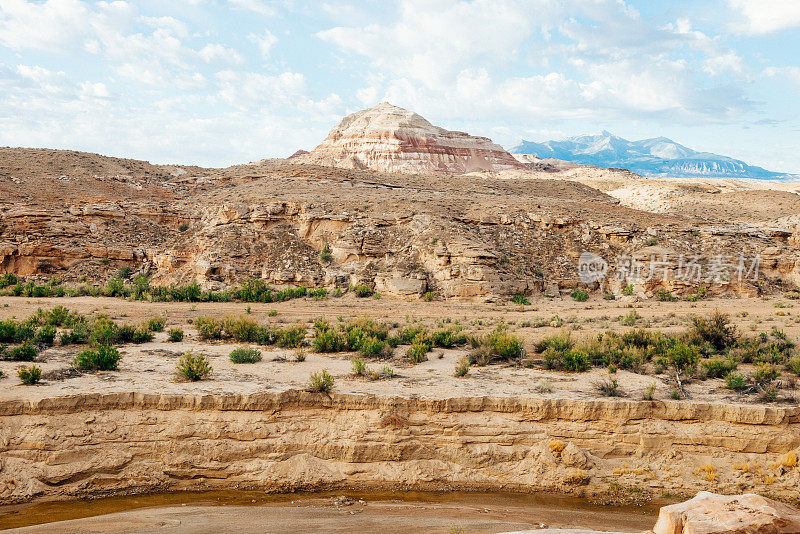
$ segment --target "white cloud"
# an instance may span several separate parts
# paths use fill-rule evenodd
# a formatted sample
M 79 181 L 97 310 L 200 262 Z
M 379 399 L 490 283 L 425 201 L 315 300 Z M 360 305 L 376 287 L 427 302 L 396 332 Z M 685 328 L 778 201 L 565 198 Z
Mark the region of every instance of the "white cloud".
M 269 30 L 265 30 L 264 34 L 258 35 L 252 33 L 248 35 L 248 39 L 256 44 L 260 51 L 263 58 L 265 59 L 269 58 L 272 47 L 278 40 Z
M 627 118 L 656 118 L 689 122 L 727 119 L 749 105 L 738 91 L 727 86 L 718 87 L 712 78 L 723 76 L 743 77 L 745 70 L 742 58 L 714 38 L 694 29 L 688 18 L 657 28 L 624 2 L 613 0 L 570 0 L 554 4 L 546 0 L 519 1 L 511 0 L 441 0 L 435 3 L 418 0 L 402 0 L 397 20 L 382 25 L 372 24 L 359 27 L 336 27 L 316 33 L 321 40 L 335 45 L 345 53 L 363 57 L 383 77 L 371 80 L 356 93 L 362 103 L 371 104 L 383 97 L 426 113 L 516 122 L 576 118 L 604 120 Z
M 800 67 L 792 66 L 785 67 L 769 67 L 764 70 L 764 74 L 772 77 L 781 76 L 786 78 L 800 85 Z
M 240 64 L 244 63 L 244 58 L 235 49 L 218 43 L 205 45 L 198 53 L 201 58 L 207 63 L 218 62 L 225 62 L 233 64 Z
M 800 26 L 800 1 L 796 0 L 727 0 L 731 7 L 739 12 L 742 18 L 741 22 L 735 25 L 735 29 L 752 35 L 767 34 Z
M 277 11 L 267 3 L 260 0 L 228 0 L 228 3 L 237 8 L 252 11 L 256 13 L 269 16 L 273 16 L 277 14 Z

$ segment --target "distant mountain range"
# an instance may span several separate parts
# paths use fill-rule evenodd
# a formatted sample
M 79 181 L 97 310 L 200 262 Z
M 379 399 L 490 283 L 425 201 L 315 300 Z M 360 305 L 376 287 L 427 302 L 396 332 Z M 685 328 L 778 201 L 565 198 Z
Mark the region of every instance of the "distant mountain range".
M 740 160 L 707 152 L 699 152 L 684 146 L 664 137 L 632 141 L 616 136 L 604 130 L 600 135 L 590 135 L 573 137 L 558 141 L 550 141 L 539 143 L 525 140 L 508 151 L 513 154 L 531 154 L 543 159 L 550 158 L 603 167 L 625 168 L 643 176 L 662 177 L 707 177 L 761 179 L 796 179 L 800 177 L 749 165 Z

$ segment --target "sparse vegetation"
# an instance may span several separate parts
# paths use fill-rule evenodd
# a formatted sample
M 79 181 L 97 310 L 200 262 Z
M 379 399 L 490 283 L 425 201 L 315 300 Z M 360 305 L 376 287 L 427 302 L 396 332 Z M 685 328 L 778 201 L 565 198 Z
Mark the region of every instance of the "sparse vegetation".
M 212 371 L 212 367 L 209 361 L 204 354 L 200 353 L 195 354 L 193 351 L 188 351 L 182 355 L 178 361 L 176 368 L 177 374 L 184 379 L 191 381 L 199 381 L 205 379 Z
M 116 347 L 108 345 L 99 345 L 83 351 L 76 356 L 74 360 L 74 366 L 79 369 L 84 370 L 98 370 L 102 371 L 113 370 L 117 370 L 121 355 Z
M 311 373 L 308 386 L 308 391 L 315 392 L 322 392 L 329 393 L 332 391 L 334 384 L 334 378 L 327 370 L 323 369 L 322 371 Z
M 261 351 L 257 349 L 249 347 L 237 347 L 236 349 L 232 350 L 229 356 L 230 361 L 235 364 L 250 363 L 255 363 L 261 361 L 262 357 Z
M 17 373 L 19 377 L 23 384 L 28 385 L 34 385 L 39 383 L 41 376 L 42 372 L 41 368 L 35 365 L 31 365 L 30 367 L 24 366 L 18 369 Z
M 179 342 L 183 341 L 184 337 L 184 331 L 180 328 L 175 327 L 168 330 L 168 338 L 170 342 Z

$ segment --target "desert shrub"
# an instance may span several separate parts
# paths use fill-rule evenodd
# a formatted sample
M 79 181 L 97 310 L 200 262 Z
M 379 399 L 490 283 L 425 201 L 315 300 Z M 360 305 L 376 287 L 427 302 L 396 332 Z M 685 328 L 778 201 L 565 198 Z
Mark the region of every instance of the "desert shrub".
M 31 367 L 24 366 L 20 368 L 17 372 L 18 376 L 22 382 L 26 385 L 33 385 L 37 384 L 40 380 L 42 372 L 41 368 L 35 365 L 29 366 Z
M 451 348 L 458 345 L 464 345 L 467 341 L 466 335 L 460 333 L 461 329 L 460 327 L 452 326 L 450 327 L 437 330 L 432 334 L 433 346 L 444 348 Z
M 59 334 L 59 344 L 64 345 L 81 344 L 87 342 L 89 337 L 89 327 L 87 323 L 84 322 L 75 324 L 70 331 L 66 331 Z
M 431 302 L 435 300 L 436 296 L 435 292 L 431 291 L 427 291 L 421 297 L 423 301 L 427 302 Z
M 36 328 L 34 322 L 19 322 L 13 319 L 7 319 L 9 320 L 0 321 L 0 343 L 20 343 L 31 339 L 35 336 Z
M 126 296 L 126 290 L 124 282 L 122 278 L 117 277 L 113 277 L 107 281 L 103 294 L 109 297 L 122 297 Z
M 150 332 L 162 332 L 166 324 L 166 318 L 156 315 L 158 316 L 152 316 L 147 319 L 145 323 L 145 328 Z
M 382 341 L 372 336 L 368 336 L 363 338 L 362 339 L 358 351 L 363 357 L 375 357 L 379 356 L 383 357 L 387 357 L 391 356 L 392 350 L 385 341 Z
M 312 372 L 310 376 L 309 383 L 307 389 L 312 392 L 323 392 L 328 393 L 332 391 L 334 384 L 334 378 L 328 371 L 323 369 L 321 372 Z
M 18 283 L 18 279 L 16 275 L 12 273 L 5 273 L 0 276 L 0 289 L 4 289 L 10 286 L 16 285 Z
M 470 363 L 469 359 L 465 357 L 459 360 L 456 364 L 454 371 L 454 376 L 461 378 L 466 376 L 469 371 Z
M 37 355 L 37 351 L 33 344 L 27 340 L 21 344 L 6 351 L 3 356 L 4 359 L 12 361 L 34 361 Z
M 168 338 L 170 342 L 179 342 L 183 341 L 184 337 L 184 331 L 180 328 L 175 327 L 168 330 Z
M 339 331 L 331 326 L 326 320 L 317 320 L 314 325 L 315 334 L 312 343 L 313 348 L 315 352 L 326 353 L 341 352 L 345 347 L 345 340 Z
M 153 340 L 154 335 L 148 330 L 146 324 L 139 327 L 132 325 L 122 325 L 117 327 L 115 333 L 111 342 L 120 344 L 131 343 L 136 343 L 136 344 L 149 342 Z
M 52 326 L 70 328 L 77 324 L 85 322 L 84 318 L 75 312 L 70 311 L 65 307 L 60 305 L 48 310 L 43 310 L 39 308 L 34 316 L 36 323 L 43 326 L 47 325 Z
M 74 366 L 83 370 L 117 370 L 121 356 L 117 348 L 109 345 L 98 345 L 98 346 L 87 349 L 77 355 L 74 360 Z
M 353 358 L 351 361 L 353 369 L 354 374 L 358 376 L 364 376 L 366 372 L 366 365 L 362 359 L 358 358 Z
M 97 316 L 90 326 L 89 333 L 89 341 L 94 344 L 111 345 L 117 340 L 118 330 L 118 326 L 110 319 L 106 315 Z
M 687 344 L 682 342 L 678 342 L 668 349 L 666 353 L 666 357 L 668 362 L 676 371 L 681 372 L 689 371 L 695 369 L 700 357 L 700 353 L 696 346 Z
M 431 350 L 432 346 L 427 338 L 422 334 L 418 334 L 406 352 L 406 357 L 413 363 L 420 363 L 427 360 L 427 353 Z
M 379 323 L 375 323 L 373 320 L 363 316 L 362 318 L 349 322 L 343 326 L 343 336 L 345 344 L 345 349 L 353 351 L 360 350 L 363 342 L 369 338 L 374 338 L 380 341 L 385 341 L 388 336 L 389 327 L 385 324 Z
M 332 262 L 333 258 L 329 244 L 325 244 L 322 248 L 319 257 L 321 263 L 328 264 Z
M 286 348 L 296 348 L 303 345 L 307 332 L 305 325 L 295 325 L 283 329 L 276 332 L 276 342 L 279 347 Z
M 742 373 L 733 372 L 726 376 L 726 388 L 737 391 L 740 391 L 747 388 L 747 381 L 745 377 Z
M 628 326 L 635 326 L 642 318 L 640 314 L 636 310 L 632 310 L 620 319 L 621 324 Z
M 516 304 L 523 305 L 530 305 L 530 302 L 525 295 L 521 293 L 516 293 L 512 298 L 512 302 Z
M 800 375 L 800 356 L 795 355 L 787 360 L 786 365 L 786 369 L 791 372 L 797 375 Z
M 620 397 L 624 396 L 624 393 L 616 379 L 606 379 L 600 381 L 595 384 L 595 388 L 596 388 L 598 392 L 605 396 L 612 397 Z
M 419 335 L 428 338 L 428 332 L 425 326 L 419 323 L 412 323 L 401 328 L 398 335 L 402 343 L 407 345 L 413 343 L 415 338 Z
M 374 293 L 373 289 L 368 286 L 364 284 L 360 284 L 352 287 L 352 291 L 354 292 L 356 296 L 360 298 L 364 298 L 372 296 Z
M 780 376 L 780 372 L 775 365 L 767 363 L 758 363 L 753 374 L 753 380 L 758 384 L 763 385 L 768 384 L 775 380 Z
M 709 343 L 716 351 L 721 352 L 734 346 L 737 341 L 736 330 L 735 326 L 731 324 L 729 315 L 716 311 L 707 318 L 699 317 L 693 317 L 690 335 L 696 344 Z
M 671 302 L 676 301 L 679 299 L 669 291 L 660 288 L 657 292 L 656 297 L 658 301 L 667 302 Z
M 194 324 L 202 340 L 217 339 L 221 339 L 223 331 L 223 325 L 218 319 L 208 316 L 200 316 L 195 319 Z
M 633 284 L 628 284 L 623 288 L 622 293 L 625 296 L 632 296 L 634 292 L 634 288 Z
M 56 333 L 56 327 L 51 325 L 44 325 L 38 329 L 34 337 L 34 342 L 44 345 L 53 345 L 55 339 Z
M 537 353 L 543 353 L 549 349 L 559 353 L 568 351 L 575 347 L 575 341 L 572 339 L 570 331 L 565 329 L 560 332 L 560 333 L 547 337 L 535 344 L 534 349 Z
M 196 354 L 190 350 L 182 355 L 177 363 L 176 370 L 179 376 L 191 381 L 198 381 L 206 378 L 212 371 L 212 366 L 204 354 L 200 353 Z
M 237 364 L 244 363 L 255 363 L 262 360 L 262 356 L 261 351 L 257 349 L 248 347 L 239 347 L 233 350 L 232 350 L 229 356 L 230 361 Z
M 589 299 L 589 295 L 588 291 L 579 288 L 575 288 L 571 294 L 571 296 L 575 301 L 580 302 L 584 302 Z
M 705 371 L 706 376 L 709 378 L 723 378 L 725 377 L 737 368 L 737 362 L 731 359 L 713 358 L 702 362 L 702 366 Z
M 499 360 L 508 360 L 518 358 L 522 356 L 524 351 L 521 339 L 516 335 L 509 333 L 506 325 L 498 325 L 487 337 L 486 341 Z
M 310 289 L 308 292 L 308 296 L 312 297 L 315 300 L 322 300 L 328 297 L 328 293 L 327 289 L 323 288 L 317 288 L 315 289 Z
M 256 321 L 251 318 L 244 315 L 240 315 L 237 317 L 227 316 L 223 323 L 223 329 L 226 334 L 239 342 L 256 342 L 259 340 L 260 328 Z

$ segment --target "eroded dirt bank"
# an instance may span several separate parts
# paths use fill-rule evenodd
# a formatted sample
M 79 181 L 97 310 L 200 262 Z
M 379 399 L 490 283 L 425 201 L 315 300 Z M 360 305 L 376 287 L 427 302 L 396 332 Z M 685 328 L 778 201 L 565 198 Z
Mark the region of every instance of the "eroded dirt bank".
M 249 488 L 279 491 L 336 487 L 553 491 L 585 495 L 609 495 L 615 500 L 693 493 L 704 488 L 724 493 L 760 492 L 795 500 L 800 477 L 795 450 L 800 446 L 800 408 L 732 405 L 679 401 L 586 400 L 484 397 L 432 399 L 396 398 L 348 394 L 327 395 L 290 390 L 276 393 L 211 395 L 117 393 L 64 396 L 34 400 L 7 400 L 0 402 L 0 504 L 46 498 L 68 498 L 166 490 L 235 489 Z

